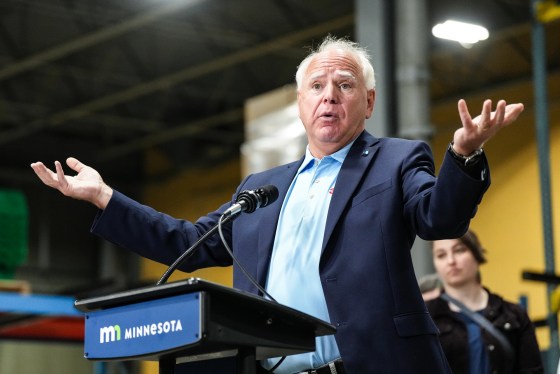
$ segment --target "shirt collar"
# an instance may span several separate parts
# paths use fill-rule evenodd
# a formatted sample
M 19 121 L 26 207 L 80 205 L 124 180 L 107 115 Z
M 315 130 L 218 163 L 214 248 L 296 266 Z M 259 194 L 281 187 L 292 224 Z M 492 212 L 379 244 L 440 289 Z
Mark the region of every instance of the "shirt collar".
M 344 147 L 336 152 L 330 155 L 324 157 L 324 159 L 328 157 L 337 161 L 342 164 L 349 151 L 355 140 L 355 139 L 349 143 Z M 319 161 L 319 159 L 315 158 L 311 153 L 309 149 L 309 145 L 306 146 L 306 152 L 304 160 L 302 164 L 298 170 L 298 173 L 308 168 L 315 160 Z

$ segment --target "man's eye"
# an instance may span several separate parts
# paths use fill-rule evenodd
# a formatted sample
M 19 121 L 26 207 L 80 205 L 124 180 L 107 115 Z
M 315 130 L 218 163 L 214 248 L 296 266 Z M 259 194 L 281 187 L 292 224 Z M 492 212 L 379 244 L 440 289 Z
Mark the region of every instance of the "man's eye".
M 317 90 L 321 88 L 321 85 L 318 83 L 316 83 L 311 86 L 313 90 L 314 89 Z
M 351 87 L 351 85 L 347 83 L 344 83 L 340 85 L 340 88 L 344 90 L 350 89 Z

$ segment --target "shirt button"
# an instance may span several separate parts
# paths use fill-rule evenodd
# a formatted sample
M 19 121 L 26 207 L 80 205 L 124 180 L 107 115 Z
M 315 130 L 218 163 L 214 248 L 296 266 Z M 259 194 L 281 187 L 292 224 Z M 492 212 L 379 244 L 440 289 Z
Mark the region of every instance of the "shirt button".
M 488 349 L 489 351 L 493 351 L 495 348 L 495 346 L 491 344 L 489 346 L 488 344 Z
M 504 329 L 506 330 L 510 330 L 511 328 L 511 324 L 508 322 L 507 321 L 504 325 Z

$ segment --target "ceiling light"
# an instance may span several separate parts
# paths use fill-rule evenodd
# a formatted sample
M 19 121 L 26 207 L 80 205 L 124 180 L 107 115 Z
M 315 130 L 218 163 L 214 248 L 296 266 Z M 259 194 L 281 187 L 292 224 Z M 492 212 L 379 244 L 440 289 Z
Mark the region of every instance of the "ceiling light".
M 479 25 L 467 23 L 452 20 L 448 20 L 443 23 L 435 25 L 432 29 L 432 34 L 436 37 L 456 41 L 466 47 L 470 46 L 479 41 L 487 39 L 489 35 L 489 33 L 487 29 Z

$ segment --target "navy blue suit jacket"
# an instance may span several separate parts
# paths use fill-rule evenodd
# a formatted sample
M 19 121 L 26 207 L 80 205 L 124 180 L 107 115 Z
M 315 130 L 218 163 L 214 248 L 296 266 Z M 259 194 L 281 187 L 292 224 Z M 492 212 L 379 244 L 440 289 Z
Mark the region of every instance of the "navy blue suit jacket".
M 424 142 L 390 138 L 377 138 L 364 131 L 353 144 L 341 168 L 330 203 L 320 261 L 320 275 L 331 321 L 337 328 L 336 339 L 347 371 L 352 374 L 373 373 L 448 373 L 449 369 L 437 337 L 437 329 L 429 315 L 418 288 L 411 258 L 410 250 L 416 235 L 426 240 L 459 237 L 465 232 L 490 182 L 488 173 L 484 178 L 473 178 L 447 155 L 436 178 L 431 150 Z M 159 262 L 170 264 L 187 248 L 218 222 L 221 213 L 231 205 L 240 191 L 270 184 L 277 186 L 280 195 L 276 202 L 251 214 L 243 214 L 223 231 L 240 263 L 261 285 L 265 284 L 277 224 L 282 202 L 302 160 L 251 175 L 243 180 L 231 201 L 194 223 L 175 219 L 129 199 L 116 191 L 106 209 L 98 214 L 91 231 L 116 244 Z M 203 245 L 182 269 L 188 271 L 203 267 L 232 265 L 232 260 L 222 245 L 219 236 L 215 235 Z M 235 265 L 234 270 L 234 287 L 254 293 L 259 292 Z M 487 172 L 487 163 L 484 157 L 479 170 Z

